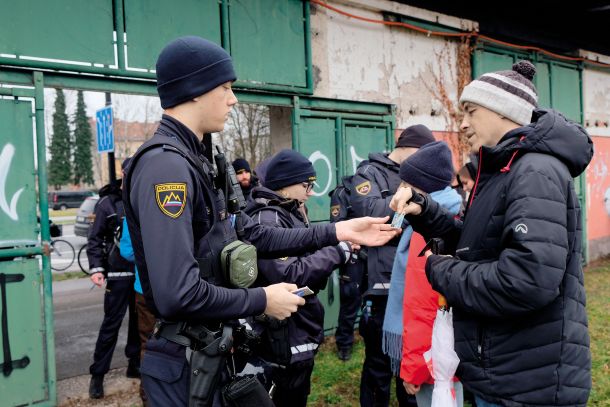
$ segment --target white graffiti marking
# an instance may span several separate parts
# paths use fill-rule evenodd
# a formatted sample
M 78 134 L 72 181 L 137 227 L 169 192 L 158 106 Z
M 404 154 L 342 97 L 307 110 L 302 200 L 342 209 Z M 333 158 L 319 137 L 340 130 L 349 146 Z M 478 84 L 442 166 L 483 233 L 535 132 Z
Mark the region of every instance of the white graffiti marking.
M 353 168 L 354 175 L 360 162 L 364 161 L 365 159 L 357 155 L 356 151 L 354 145 L 350 146 L 350 151 L 352 160 Z
M 18 221 L 17 204 L 19 198 L 24 189 L 23 187 L 15 193 L 11 199 L 10 206 L 7 201 L 6 190 L 6 183 L 11 163 L 15 150 L 14 146 L 10 144 L 5 145 L 0 154 L 0 207 L 13 221 Z
M 314 190 L 320 186 L 316 182 L 316 188 L 314 188 L 313 193 L 314 196 L 322 196 L 326 194 L 330 189 L 332 184 L 333 176 L 333 171 L 331 163 L 327 156 L 326 156 L 319 150 L 312 153 L 308 159 L 314 166 L 316 161 L 321 160 L 325 163 L 328 169 L 328 180 L 326 185 L 322 191 L 318 192 Z

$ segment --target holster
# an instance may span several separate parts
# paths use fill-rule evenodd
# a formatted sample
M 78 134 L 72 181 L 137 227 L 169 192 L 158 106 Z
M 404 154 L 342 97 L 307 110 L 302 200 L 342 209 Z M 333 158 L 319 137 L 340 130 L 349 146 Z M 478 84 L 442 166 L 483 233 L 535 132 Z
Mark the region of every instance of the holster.
M 207 342 L 203 341 L 194 347 L 189 361 L 190 367 L 189 407 L 205 407 L 212 406 L 215 391 L 216 391 L 221 374 L 221 370 L 225 365 L 227 356 L 232 346 L 232 328 L 227 326 L 223 326 L 221 331 L 211 332 L 202 326 L 197 328 L 197 330 L 202 329 L 208 332 L 201 332 L 198 338 L 209 338 L 213 340 Z M 191 338 L 195 342 L 199 339 Z
M 237 378 L 223 387 L 222 394 L 225 404 L 231 407 L 273 407 L 274 405 L 269 395 L 263 386 L 254 375 L 246 375 Z

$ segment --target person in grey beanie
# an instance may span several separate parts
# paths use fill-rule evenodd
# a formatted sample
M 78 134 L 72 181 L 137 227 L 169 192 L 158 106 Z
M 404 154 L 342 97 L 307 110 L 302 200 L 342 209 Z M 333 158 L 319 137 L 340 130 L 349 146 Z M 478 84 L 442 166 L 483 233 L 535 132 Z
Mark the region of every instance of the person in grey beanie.
M 593 156 L 593 143 L 585 130 L 556 111 L 537 108 L 537 93 L 533 82 L 536 67 L 528 61 L 519 61 L 509 70 L 484 74 L 465 87 L 460 99 L 464 115 L 461 125 L 473 152 L 478 152 L 479 159 L 476 178 L 463 219 L 456 219 L 431 200 L 409 188 L 401 188 L 395 195 L 390 207 L 405 214 L 413 229 L 427 238 L 443 238 L 448 256 L 428 254 L 425 270 L 433 289 L 444 295 L 454 311 L 455 349 L 460 359 L 457 375 L 466 389 L 474 393 L 477 407 L 498 406 L 586 406 L 591 387 L 591 360 L 582 267 L 582 217 L 573 179 L 583 173 Z

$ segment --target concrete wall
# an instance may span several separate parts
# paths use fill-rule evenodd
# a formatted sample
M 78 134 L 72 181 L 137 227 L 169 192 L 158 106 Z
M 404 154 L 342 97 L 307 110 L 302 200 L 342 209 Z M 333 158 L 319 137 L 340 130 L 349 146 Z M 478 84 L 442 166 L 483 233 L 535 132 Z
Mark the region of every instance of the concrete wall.
M 449 130 L 447 119 L 443 116 L 442 107 L 432 96 L 426 85 L 432 86 L 434 76 L 445 75 L 446 88 L 450 98 L 457 100 L 455 69 L 457 41 L 438 37 L 429 37 L 401 27 L 392 27 L 355 20 L 318 6 L 312 6 L 311 21 L 313 67 L 315 90 L 315 96 L 343 99 L 391 103 L 397 106 L 397 128 L 404 128 L 413 124 L 424 124 L 436 131 Z M 446 24 L 465 26 L 474 24 L 465 20 L 435 14 L 419 9 L 383 0 L 354 0 L 329 2 L 334 6 L 352 14 L 376 20 L 383 20 L 383 10 L 435 21 L 444 17 Z
M 585 125 L 594 142 L 594 157 L 586 172 L 587 203 L 586 207 L 587 233 L 589 244 L 589 259 L 593 260 L 610 253 L 610 103 L 610 73 L 592 69 L 585 69 L 583 76 L 583 93 Z

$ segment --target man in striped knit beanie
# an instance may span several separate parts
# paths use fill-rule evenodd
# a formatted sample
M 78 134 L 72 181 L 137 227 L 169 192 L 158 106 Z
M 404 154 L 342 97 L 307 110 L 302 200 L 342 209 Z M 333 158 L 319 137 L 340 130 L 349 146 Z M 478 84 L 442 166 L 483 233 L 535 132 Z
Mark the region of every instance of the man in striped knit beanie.
M 573 179 L 583 173 L 593 156 L 593 142 L 584 129 L 552 109 L 537 109 L 537 93 L 532 81 L 536 70 L 530 62 L 520 60 L 511 70 L 484 74 L 466 86 L 460 100 L 465 115 L 460 127 L 479 160 L 476 178 L 463 219 L 456 219 L 432 199 L 407 187 L 398 189 L 390 205 L 393 210 L 404 213 L 414 231 L 428 238 L 442 238 L 448 257 L 427 253 L 425 274 L 433 289 L 444 296 L 452 308 L 455 350 L 460 360 L 456 374 L 466 390 L 474 394 L 477 407 L 586 406 L 591 386 L 591 360 L 581 257 L 582 251 L 581 213 Z M 407 386 L 407 392 L 417 393 L 420 388 Z
M 532 113 L 537 107 L 538 95 L 535 87 L 531 82 L 536 72 L 535 67 L 528 61 L 520 61 L 514 65 L 512 70 L 494 72 L 484 74 L 465 87 L 460 99 L 466 118 L 478 107 L 483 107 L 477 112 L 479 117 L 467 123 L 467 128 L 461 127 L 468 139 L 472 152 L 477 152 L 482 145 L 492 146 L 497 144 L 501 137 L 512 129 L 529 124 L 532 118 Z M 499 114 L 501 121 L 497 118 Z

